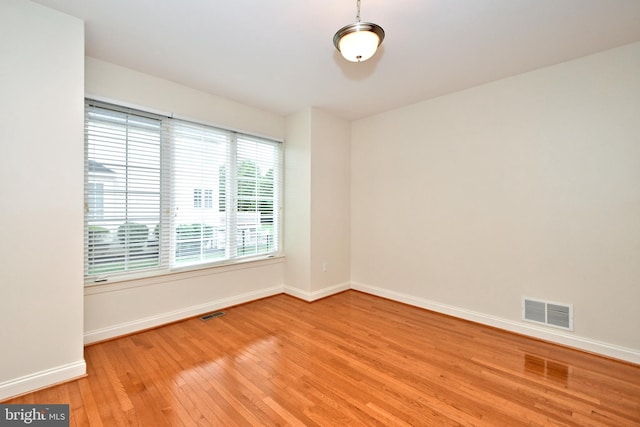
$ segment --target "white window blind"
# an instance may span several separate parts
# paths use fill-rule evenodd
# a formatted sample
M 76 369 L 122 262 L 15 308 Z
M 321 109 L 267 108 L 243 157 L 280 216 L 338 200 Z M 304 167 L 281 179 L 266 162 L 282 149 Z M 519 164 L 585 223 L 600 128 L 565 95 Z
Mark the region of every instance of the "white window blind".
M 235 210 L 237 211 L 237 226 L 235 232 L 237 244 L 236 248 L 238 256 L 245 256 L 257 253 L 274 251 L 279 245 L 277 238 L 279 234 L 279 222 L 276 217 L 277 202 L 279 198 L 279 187 L 274 184 L 280 180 L 279 156 L 280 152 L 279 144 L 266 142 L 243 135 L 237 135 L 235 147 L 236 171 L 236 187 L 231 190 L 237 195 Z
M 281 143 L 217 128 L 87 100 L 85 118 L 85 275 L 88 284 L 136 275 L 157 275 L 177 269 L 192 268 L 239 261 L 278 253 L 280 248 Z
M 223 260 L 231 257 L 227 247 L 227 233 L 228 227 L 226 214 L 215 206 L 205 204 L 205 197 L 207 193 L 219 188 L 220 182 L 225 182 L 225 177 L 221 177 L 229 167 L 231 147 L 231 132 L 186 122 L 172 121 L 171 128 L 172 152 L 171 156 L 172 168 L 171 192 L 172 196 L 172 233 L 175 237 L 171 259 L 171 266 L 178 266 Z
M 88 105 L 86 109 L 85 216 L 85 275 L 93 277 L 102 277 L 111 274 L 159 267 L 158 245 L 148 238 L 161 221 L 161 154 L 162 122 L 156 119 L 117 110 L 109 110 Z

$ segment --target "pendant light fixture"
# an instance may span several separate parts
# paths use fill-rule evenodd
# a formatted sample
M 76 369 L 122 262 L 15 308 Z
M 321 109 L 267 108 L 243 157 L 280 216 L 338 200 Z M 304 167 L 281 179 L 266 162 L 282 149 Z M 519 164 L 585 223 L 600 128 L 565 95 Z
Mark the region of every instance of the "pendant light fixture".
M 373 56 L 385 37 L 384 30 L 377 24 L 366 22 L 364 23 L 360 21 L 360 8 L 361 0 L 357 0 L 357 14 L 355 23 L 346 26 L 337 31 L 333 38 L 333 42 L 335 46 L 341 53 L 344 58 L 352 62 L 360 62 L 365 61 Z

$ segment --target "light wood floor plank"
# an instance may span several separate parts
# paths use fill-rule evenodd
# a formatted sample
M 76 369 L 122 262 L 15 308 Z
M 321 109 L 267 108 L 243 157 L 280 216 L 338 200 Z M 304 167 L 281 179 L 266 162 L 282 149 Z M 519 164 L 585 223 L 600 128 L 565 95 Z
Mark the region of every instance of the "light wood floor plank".
M 13 399 L 4 403 L 69 403 L 72 426 L 237 426 L 255 425 L 328 426 L 447 426 L 640 426 L 640 367 L 467 322 L 354 291 L 349 291 L 309 304 L 284 294 L 231 308 L 223 316 L 204 322 L 196 318 L 87 347 L 84 353 L 88 368 L 88 377 Z

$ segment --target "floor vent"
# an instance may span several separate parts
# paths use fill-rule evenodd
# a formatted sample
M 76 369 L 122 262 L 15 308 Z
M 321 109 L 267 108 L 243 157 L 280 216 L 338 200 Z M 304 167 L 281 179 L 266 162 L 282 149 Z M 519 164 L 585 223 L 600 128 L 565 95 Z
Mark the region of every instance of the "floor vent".
M 523 320 L 568 330 L 573 330 L 573 306 L 570 304 L 564 304 L 541 300 L 537 300 L 524 297 L 523 301 L 522 312 Z
M 217 312 L 209 313 L 201 316 L 200 319 L 200 320 L 205 321 L 215 318 L 220 317 L 225 315 L 225 312 L 219 311 Z

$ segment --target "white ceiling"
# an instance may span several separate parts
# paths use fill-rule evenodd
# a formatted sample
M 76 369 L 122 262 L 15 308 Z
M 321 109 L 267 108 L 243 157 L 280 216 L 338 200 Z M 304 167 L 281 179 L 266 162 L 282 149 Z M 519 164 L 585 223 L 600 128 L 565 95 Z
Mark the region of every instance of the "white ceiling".
M 640 0 L 362 0 L 361 18 L 384 27 L 386 37 L 376 57 L 362 64 L 344 61 L 332 45 L 332 37 L 340 27 L 355 22 L 356 0 L 35 0 L 41 4 L 85 20 L 87 55 L 160 77 L 285 116 L 312 105 L 348 119 L 355 119 L 640 40 Z

